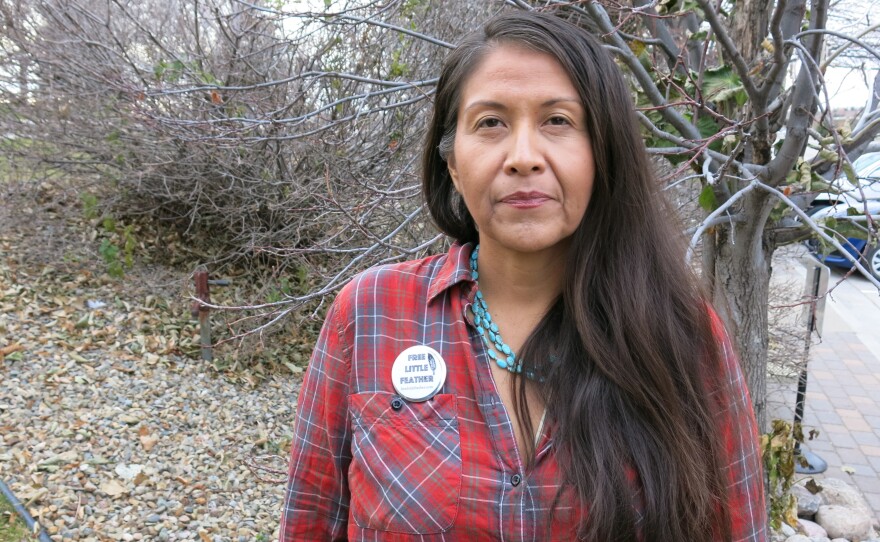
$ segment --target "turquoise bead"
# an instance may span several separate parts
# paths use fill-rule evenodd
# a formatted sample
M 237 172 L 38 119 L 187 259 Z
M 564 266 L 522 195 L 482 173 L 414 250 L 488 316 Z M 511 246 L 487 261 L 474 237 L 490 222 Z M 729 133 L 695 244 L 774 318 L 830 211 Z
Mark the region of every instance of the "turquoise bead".
M 477 245 L 472 253 L 470 258 L 471 278 L 476 283 L 477 289 L 475 295 L 475 300 L 471 306 L 474 317 L 474 323 L 477 331 L 486 348 L 487 356 L 501 368 L 513 372 L 522 373 L 522 364 L 517 361 L 516 355 L 513 351 L 503 340 L 500 334 L 498 325 L 494 322 L 488 310 L 488 306 L 482 293 L 479 289 L 478 278 L 478 261 L 479 245 Z M 533 378 L 533 372 L 529 371 L 527 377 Z

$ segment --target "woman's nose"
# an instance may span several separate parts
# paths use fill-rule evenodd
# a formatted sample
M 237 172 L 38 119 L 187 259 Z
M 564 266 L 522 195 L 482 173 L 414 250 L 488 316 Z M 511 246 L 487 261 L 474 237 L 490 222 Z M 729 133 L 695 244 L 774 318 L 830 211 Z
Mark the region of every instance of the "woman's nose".
M 507 173 L 513 175 L 524 175 L 541 172 L 545 166 L 545 159 L 544 154 L 541 149 L 538 135 L 534 130 L 528 129 L 515 130 L 510 140 L 510 148 L 504 166 Z

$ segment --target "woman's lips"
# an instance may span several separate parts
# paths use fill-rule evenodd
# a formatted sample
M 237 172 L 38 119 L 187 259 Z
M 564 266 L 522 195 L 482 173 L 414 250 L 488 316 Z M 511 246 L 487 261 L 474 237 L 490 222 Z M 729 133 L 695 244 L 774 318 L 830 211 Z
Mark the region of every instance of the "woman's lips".
M 540 192 L 517 192 L 502 198 L 501 202 L 517 208 L 524 209 L 539 207 L 551 199 L 548 195 Z

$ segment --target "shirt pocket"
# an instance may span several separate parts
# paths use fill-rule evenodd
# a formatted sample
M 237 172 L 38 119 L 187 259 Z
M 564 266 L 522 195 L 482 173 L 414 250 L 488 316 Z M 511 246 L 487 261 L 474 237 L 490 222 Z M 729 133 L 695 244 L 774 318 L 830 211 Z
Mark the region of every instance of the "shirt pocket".
M 353 394 L 349 398 L 349 407 L 352 420 L 352 459 L 348 474 L 352 517 L 359 527 L 388 532 L 411 534 L 434 534 L 446 531 L 453 525 L 458 512 L 462 469 L 460 437 L 455 395 L 439 394 L 424 402 L 408 402 L 390 392 Z

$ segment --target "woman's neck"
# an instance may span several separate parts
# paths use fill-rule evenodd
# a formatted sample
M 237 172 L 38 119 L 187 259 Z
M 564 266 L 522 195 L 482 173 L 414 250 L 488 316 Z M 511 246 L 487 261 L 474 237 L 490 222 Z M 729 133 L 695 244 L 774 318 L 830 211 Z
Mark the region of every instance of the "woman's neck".
M 538 252 L 524 253 L 505 250 L 491 243 L 481 244 L 478 259 L 480 290 L 494 308 L 513 308 L 517 307 L 545 312 L 561 293 L 566 264 L 567 245 L 561 244 Z

